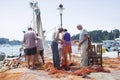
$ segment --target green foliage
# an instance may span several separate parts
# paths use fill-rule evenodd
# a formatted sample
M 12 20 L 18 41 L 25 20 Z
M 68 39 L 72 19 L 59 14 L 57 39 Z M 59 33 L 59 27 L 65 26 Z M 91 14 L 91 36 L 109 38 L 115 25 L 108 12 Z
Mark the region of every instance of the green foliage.
M 75 34 L 77 35 L 73 35 L 71 38 L 71 40 L 79 40 L 79 34 Z
M 107 31 L 98 30 L 90 31 L 88 33 L 90 37 L 92 42 L 97 43 L 99 43 L 103 41 L 104 40 L 114 40 L 115 38 L 119 38 L 120 34 L 120 31 L 117 29 L 115 29 L 109 32 Z M 77 35 L 74 35 L 70 38 L 73 40 L 78 40 L 79 38 L 79 34 L 75 34 Z
M 11 41 L 10 42 L 8 38 L 0 38 L 0 44 L 5 44 L 16 45 L 20 45 L 21 43 L 21 41 L 15 40 Z
M 9 39 L 5 38 L 0 38 L 0 44 L 5 44 L 9 43 Z

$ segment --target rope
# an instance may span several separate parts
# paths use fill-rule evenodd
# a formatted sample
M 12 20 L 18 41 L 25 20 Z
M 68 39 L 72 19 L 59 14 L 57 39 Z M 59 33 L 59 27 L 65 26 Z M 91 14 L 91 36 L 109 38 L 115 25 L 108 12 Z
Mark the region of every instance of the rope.
M 54 27 L 45 32 L 47 34 L 52 31 L 54 30 L 54 31 L 58 30 L 56 29 L 60 27 Z

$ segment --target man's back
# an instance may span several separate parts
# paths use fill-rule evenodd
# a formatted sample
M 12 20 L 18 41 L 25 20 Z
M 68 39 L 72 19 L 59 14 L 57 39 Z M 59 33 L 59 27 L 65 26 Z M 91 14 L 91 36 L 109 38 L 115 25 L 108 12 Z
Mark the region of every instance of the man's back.
M 43 46 L 43 42 L 41 37 L 39 35 L 37 39 L 38 39 L 37 42 L 38 40 L 38 44 L 39 50 L 43 50 L 44 49 Z
M 36 36 L 34 32 L 33 31 L 29 31 L 25 33 L 24 38 L 25 47 L 28 48 L 32 48 L 36 46 L 35 42 L 36 38 Z
M 71 33 L 65 32 L 64 37 L 65 42 L 66 41 L 70 41 L 71 39 L 70 38 L 70 34 Z

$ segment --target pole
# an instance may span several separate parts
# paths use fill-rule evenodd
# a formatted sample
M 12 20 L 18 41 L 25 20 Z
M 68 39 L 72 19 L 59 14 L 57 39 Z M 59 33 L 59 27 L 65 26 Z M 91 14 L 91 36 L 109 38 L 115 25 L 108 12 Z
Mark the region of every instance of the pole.
M 61 27 L 62 29 L 62 13 L 60 13 L 60 15 Z

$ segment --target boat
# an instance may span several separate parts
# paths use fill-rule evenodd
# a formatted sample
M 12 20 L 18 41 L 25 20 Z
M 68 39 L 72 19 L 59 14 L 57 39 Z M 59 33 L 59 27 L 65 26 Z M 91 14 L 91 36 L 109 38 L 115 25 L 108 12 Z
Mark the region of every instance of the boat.
M 104 40 L 103 43 L 103 47 L 107 48 L 106 49 L 106 51 L 110 52 L 111 51 L 118 51 L 120 48 L 120 41 L 119 41 L 115 39 L 116 40 Z

